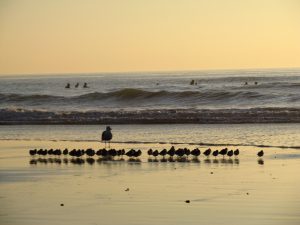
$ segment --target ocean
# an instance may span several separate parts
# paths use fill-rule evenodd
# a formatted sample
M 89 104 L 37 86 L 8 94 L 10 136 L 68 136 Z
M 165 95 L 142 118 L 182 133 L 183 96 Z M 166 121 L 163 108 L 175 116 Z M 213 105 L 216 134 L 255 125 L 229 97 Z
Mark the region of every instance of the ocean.
M 238 70 L 232 71 L 216 71 L 148 73 L 87 74 L 0 76 L 0 195 L 1 203 L 0 224 L 45 225 L 94 224 L 150 225 L 155 224 L 181 225 L 186 224 L 262 224 L 266 225 L 283 224 L 294 225 L 299 224 L 300 192 L 299 164 L 300 134 L 300 70 Z M 109 149 L 141 150 L 141 155 L 137 158 L 122 156 L 113 157 L 57 155 L 30 155 L 29 149 L 101 149 L 107 147 L 101 140 L 101 135 L 107 124 L 111 126 L 113 137 Z M 148 149 L 162 151 L 172 147 L 177 148 L 200 149 L 201 153 L 197 158 L 191 156 L 148 156 Z M 207 156 L 202 153 L 209 148 L 213 151 L 227 148 L 231 150 L 239 149 L 239 156 Z M 264 157 L 258 157 L 257 152 L 264 150 Z M 83 88 L 85 81 L 89 87 Z M 64 87 L 70 82 L 70 88 Z M 191 85 L 192 80 L 198 84 Z
M 161 72 L 78 74 L 60 74 L 9 76 L 0 76 L 0 124 L 108 124 L 155 123 L 275 123 L 300 122 L 300 69 L 266 69 L 264 70 L 200 71 L 178 72 Z M 71 88 L 64 88 L 69 83 Z M 88 88 L 82 86 L 87 82 Z M 80 83 L 78 87 L 74 87 L 76 83 Z

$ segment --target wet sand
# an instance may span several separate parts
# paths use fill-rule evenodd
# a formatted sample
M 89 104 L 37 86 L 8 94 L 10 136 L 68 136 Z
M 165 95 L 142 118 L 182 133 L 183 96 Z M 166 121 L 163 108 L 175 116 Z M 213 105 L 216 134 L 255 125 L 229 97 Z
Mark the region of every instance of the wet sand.
M 231 160 L 219 156 L 215 161 L 213 156 L 208 159 L 201 154 L 198 162 L 191 160 L 187 162 L 161 162 L 160 156 L 157 163 L 153 158 L 149 161 L 146 152 L 150 147 L 159 149 L 170 148 L 171 144 L 117 143 L 113 144 L 114 148 L 141 149 L 143 153 L 139 162 L 130 162 L 126 156 L 124 160 L 106 161 L 100 160 L 94 155 L 95 163 L 88 163 L 84 156 L 85 163 L 72 163 L 70 156 L 55 157 L 51 156 L 41 157 L 32 157 L 27 153 L 30 148 L 86 148 L 91 147 L 97 149 L 103 145 L 97 142 L 51 141 L 38 141 L 2 140 L 0 144 L 0 199 L 1 203 L 0 224 L 10 225 L 14 224 L 50 224 L 129 224 L 179 224 L 274 224 L 296 225 L 300 223 L 300 179 L 299 175 L 300 157 L 299 150 L 295 149 L 266 148 L 263 160 L 259 162 L 256 153 L 262 148 L 245 146 L 239 148 L 241 152 L 239 157 Z M 192 145 L 176 145 L 176 147 L 196 147 Z M 31 159 L 36 160 L 36 164 L 30 164 Z M 219 149 L 223 146 L 216 146 L 211 149 Z M 201 146 L 201 151 L 205 150 L 207 146 Z M 235 149 L 237 146 L 227 147 Z

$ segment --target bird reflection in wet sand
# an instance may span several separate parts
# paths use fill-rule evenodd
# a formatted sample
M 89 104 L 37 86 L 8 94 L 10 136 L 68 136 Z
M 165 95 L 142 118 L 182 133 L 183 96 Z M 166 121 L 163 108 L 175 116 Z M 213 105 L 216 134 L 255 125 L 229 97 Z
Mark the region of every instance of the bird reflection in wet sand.
M 140 163 L 142 162 L 141 159 L 132 157 L 127 160 L 126 160 L 122 158 L 118 158 L 116 159 L 108 157 L 103 158 L 99 157 L 96 161 L 95 159 L 91 157 L 83 158 L 79 158 L 75 157 L 77 158 L 69 158 L 71 159 L 66 158 L 60 159 L 62 158 L 38 158 L 30 159 L 29 164 L 35 165 L 38 164 L 66 164 L 66 165 L 70 163 L 76 165 L 81 165 L 86 163 L 90 165 L 92 165 L 96 162 L 100 164 L 103 163 L 115 162 L 115 163 L 119 162 Z M 201 163 L 201 161 L 197 158 L 188 159 L 187 157 L 183 157 L 177 158 L 169 157 L 167 158 L 160 158 L 162 159 L 154 158 L 148 158 L 148 162 L 162 163 L 166 163 L 170 162 L 175 163 L 175 162 L 184 163 Z M 227 164 L 239 164 L 239 159 L 214 159 L 212 160 L 208 158 L 207 158 L 202 161 L 206 164 L 210 164 L 212 163 L 216 164 L 220 163 Z M 263 160 L 261 159 L 257 161 L 261 164 L 263 164 Z
M 264 160 L 262 159 L 258 159 L 257 161 L 259 165 L 264 165 Z
M 211 159 L 206 159 L 205 158 L 204 163 L 209 164 L 211 164 L 212 160 L 211 162 Z
M 91 158 L 86 158 L 86 162 L 91 165 L 93 165 L 95 163 L 95 159 Z

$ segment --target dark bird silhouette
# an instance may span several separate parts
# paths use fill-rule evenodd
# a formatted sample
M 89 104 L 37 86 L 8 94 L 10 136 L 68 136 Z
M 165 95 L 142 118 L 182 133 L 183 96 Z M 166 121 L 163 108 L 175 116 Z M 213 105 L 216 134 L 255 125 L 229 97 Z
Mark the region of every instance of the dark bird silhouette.
M 160 155 L 164 157 L 165 157 L 166 153 L 167 155 L 167 151 L 168 150 L 164 149 L 163 150 L 159 152 L 159 156 Z
M 122 148 L 121 153 L 122 156 L 125 155 L 125 149 L 123 149 Z
M 133 156 L 137 158 L 137 157 L 141 156 L 142 153 L 141 150 L 137 150 L 139 151 L 134 151 L 134 152 Z
M 123 155 L 123 151 L 121 150 L 117 150 L 117 156 L 122 156 Z
M 153 154 L 151 154 L 155 157 L 157 157 L 159 153 L 158 150 L 153 151 Z
M 75 156 L 77 157 L 81 157 L 84 153 L 82 150 L 78 149 L 79 150 L 75 150 Z
M 98 149 L 100 150 L 96 151 L 96 155 L 99 156 L 103 155 L 102 154 L 103 149 Z
M 233 155 L 233 150 L 231 150 L 227 152 L 227 156 L 232 157 Z
M 211 153 L 211 149 L 210 148 L 206 150 L 203 152 L 204 155 L 208 157 Z
M 37 154 L 37 150 L 35 149 L 31 149 L 33 150 L 29 150 L 29 154 L 33 156 Z
M 63 155 L 68 155 L 68 149 L 67 148 L 63 150 Z
M 198 157 L 201 153 L 201 151 L 197 148 L 191 151 L 191 155 L 195 156 L 193 157 Z
M 38 155 L 42 155 L 43 156 L 47 155 L 47 149 L 43 150 L 44 149 L 39 149 L 37 152 Z
M 135 150 L 133 149 L 130 150 L 126 153 L 124 154 L 131 158 L 132 157 L 137 157 L 135 155 L 137 154 Z
M 234 151 L 234 155 L 237 156 L 239 155 L 239 149 L 237 149 Z
M 221 155 L 223 155 L 223 159 L 224 157 L 227 153 L 228 150 L 229 149 L 225 148 L 223 149 L 218 153 Z
M 262 150 L 258 152 L 257 155 L 258 157 L 262 157 L 264 155 L 264 151 Z
M 86 150 L 85 153 L 87 156 L 92 157 L 95 155 L 95 151 L 92 149 L 90 148 Z
M 48 155 L 53 155 L 53 149 L 49 149 L 47 152 Z
M 106 149 L 106 144 L 108 141 L 109 147 L 110 149 L 110 140 L 112 139 L 112 135 L 110 126 L 107 126 L 105 131 L 103 131 L 102 136 L 102 141 L 106 142 L 105 143 L 105 147 Z
M 60 156 L 62 153 L 60 149 L 57 149 L 53 151 L 53 155 Z
M 173 146 L 168 150 L 167 154 L 171 157 L 173 157 L 175 154 L 175 147 Z
M 74 149 L 70 151 L 69 154 L 69 155 L 73 157 L 76 156 L 76 149 Z
M 149 149 L 147 153 L 148 153 L 149 157 L 150 156 L 153 154 L 153 150 L 151 149 Z
M 183 156 L 185 153 L 184 149 L 180 148 L 176 150 L 175 153 L 178 157 L 183 157 Z
M 106 149 L 102 149 L 101 153 L 102 157 L 108 157 L 109 155 L 108 156 L 108 151 Z
M 37 149 L 37 154 L 40 155 L 42 155 L 43 149 L 39 149 L 38 151 Z
M 216 149 L 215 151 L 213 151 L 212 155 L 215 157 L 217 157 L 219 153 L 218 149 L 217 151 Z
M 184 147 L 184 152 L 187 157 L 191 154 L 191 151 L 189 149 L 185 148 Z
M 117 155 L 117 151 L 114 149 L 110 149 L 108 152 L 108 153 L 111 157 L 115 157 Z

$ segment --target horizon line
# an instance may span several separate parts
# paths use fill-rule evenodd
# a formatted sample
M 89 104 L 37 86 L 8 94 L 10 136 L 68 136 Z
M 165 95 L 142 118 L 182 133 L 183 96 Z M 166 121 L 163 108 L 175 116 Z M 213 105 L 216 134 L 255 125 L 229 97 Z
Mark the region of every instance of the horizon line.
M 253 67 L 251 68 L 237 68 L 215 69 L 195 69 L 173 70 L 169 69 L 163 70 L 143 70 L 121 71 L 109 71 L 87 72 L 48 72 L 18 73 L 0 73 L 0 77 L 3 76 L 34 76 L 38 76 L 57 75 L 78 75 L 109 74 L 126 74 L 133 73 L 131 74 L 144 73 L 160 73 L 181 72 L 195 72 L 216 71 L 245 71 L 266 70 L 283 70 L 281 69 L 290 70 L 296 70 L 300 69 L 300 67 Z

